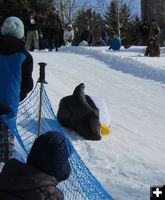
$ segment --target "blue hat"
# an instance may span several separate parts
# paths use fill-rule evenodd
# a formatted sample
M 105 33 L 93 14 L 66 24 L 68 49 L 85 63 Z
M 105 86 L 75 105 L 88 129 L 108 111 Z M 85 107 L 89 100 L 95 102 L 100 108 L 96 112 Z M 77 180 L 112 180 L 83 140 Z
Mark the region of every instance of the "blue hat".
M 71 170 L 70 164 L 68 159 L 69 155 L 65 137 L 63 133 L 50 131 L 42 135 L 37 138 L 33 144 L 33 145 L 27 159 L 27 164 L 34 166 L 34 167 L 39 169 L 49 175 L 54 177 L 59 181 L 65 180 L 69 177 Z
M 22 38 L 23 38 L 24 34 L 24 25 L 23 23 L 19 18 L 15 17 L 8 17 L 8 19 L 7 17 L 3 23 L 1 30 L 2 31 L 2 35 L 9 35 L 19 39 Z

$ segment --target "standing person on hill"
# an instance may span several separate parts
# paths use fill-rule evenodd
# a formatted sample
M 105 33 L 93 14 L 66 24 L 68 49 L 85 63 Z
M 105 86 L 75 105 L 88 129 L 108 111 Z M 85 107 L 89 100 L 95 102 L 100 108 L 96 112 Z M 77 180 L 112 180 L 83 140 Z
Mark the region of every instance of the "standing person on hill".
M 88 45 L 91 46 L 93 39 L 93 38 L 92 34 L 90 30 L 90 26 L 88 25 L 86 25 L 86 29 L 82 32 L 80 39 L 80 42 L 84 42 L 83 41 L 87 42 Z
M 63 39 L 64 37 L 65 46 L 71 46 L 71 44 L 74 38 L 74 30 L 72 28 L 72 24 L 67 24 L 67 27 L 65 31 L 64 30 L 64 35 Z
M 113 38 L 112 43 L 110 47 L 108 48 L 111 49 L 116 50 L 120 50 L 121 45 L 121 41 L 119 35 L 115 34 L 114 36 L 114 40 Z
M 61 21 L 59 17 L 55 8 L 53 7 L 51 12 L 48 16 L 47 20 L 48 28 L 48 37 L 49 51 L 53 51 L 52 50 L 55 46 L 56 51 L 58 51 L 59 42 L 60 42 L 59 36 L 59 32 L 62 27 Z
M 156 21 L 153 19 L 151 23 L 149 35 L 149 40 L 152 39 L 156 40 L 154 41 L 157 42 L 157 40 L 160 34 L 160 28 Z
M 39 39 L 37 23 L 36 12 L 33 10 L 30 14 L 28 19 L 27 22 L 27 29 L 26 42 L 26 46 L 25 46 L 27 50 L 31 50 L 31 45 L 33 40 L 34 44 L 34 49 L 40 50 L 39 49 Z
M 150 29 L 150 25 L 149 25 L 147 20 L 145 19 L 143 24 L 142 24 L 140 29 L 142 37 L 142 46 L 147 46 L 148 44 L 148 40 Z
M 33 144 L 33 145 L 27 159 L 27 163 L 25 164 L 15 159 L 9 160 L 3 168 L 2 172 L 0 174 L 0 199 L 7 200 L 64 200 L 64 195 L 62 191 L 58 187 L 57 189 L 57 184 L 65 180 L 69 177 L 71 171 L 71 167 L 69 161 L 69 155 L 68 151 L 65 137 L 62 133 L 58 132 L 46 132 L 46 133 L 38 137 Z
M 22 22 L 19 18 L 15 17 L 8 17 L 4 22 L 1 29 L 2 32 L 2 36 L 0 36 L 0 62 L 1 60 L 0 67 L 0 162 L 5 162 L 9 159 L 14 158 L 14 135 L 4 122 L 4 121 L 1 115 L 8 114 L 10 113 L 12 116 L 16 116 L 19 103 L 21 101 L 25 98 L 28 93 L 32 90 L 33 86 L 32 72 L 33 68 L 33 61 L 32 57 L 25 48 L 25 44 L 22 39 L 24 36 L 24 26 Z

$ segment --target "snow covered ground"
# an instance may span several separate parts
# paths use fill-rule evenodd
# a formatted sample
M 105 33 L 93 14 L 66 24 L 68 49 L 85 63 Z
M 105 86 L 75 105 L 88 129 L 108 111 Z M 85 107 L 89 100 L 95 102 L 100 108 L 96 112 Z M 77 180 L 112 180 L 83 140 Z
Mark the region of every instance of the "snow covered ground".
M 61 98 L 71 94 L 76 86 L 82 82 L 86 85 L 84 93 L 104 99 L 108 107 L 112 120 L 111 126 L 112 130 L 111 134 L 103 137 L 101 141 L 88 141 L 82 138 L 72 130 L 65 129 L 67 134 L 75 148 L 85 163 L 94 175 L 108 192 L 115 200 L 148 200 L 150 195 L 150 185 L 165 185 L 165 96 L 165 48 L 162 48 L 162 53 L 160 58 L 156 58 L 144 57 L 145 47 L 132 47 L 126 50 L 122 47 L 121 51 L 116 52 L 108 50 L 108 47 L 61 47 L 58 52 L 50 52 L 42 51 L 32 53 L 34 60 L 34 71 L 33 76 L 35 81 L 37 81 L 39 72 L 38 62 L 46 62 L 46 80 L 49 85 L 45 85 L 48 95 L 55 113 L 57 113 L 58 105 Z

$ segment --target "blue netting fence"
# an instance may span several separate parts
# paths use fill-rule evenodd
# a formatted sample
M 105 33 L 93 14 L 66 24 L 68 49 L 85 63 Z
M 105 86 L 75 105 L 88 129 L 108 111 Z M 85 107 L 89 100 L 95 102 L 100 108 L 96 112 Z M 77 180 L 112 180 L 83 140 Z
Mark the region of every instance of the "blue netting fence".
M 67 141 L 69 154 L 70 154 L 70 160 L 72 171 L 70 177 L 65 181 L 61 182 L 58 186 L 64 193 L 66 200 L 113 200 L 111 196 L 109 195 L 98 181 L 92 174 L 82 160 L 67 137 L 64 130 L 59 123 L 57 118 L 53 111 L 48 97 L 45 89 L 43 85 L 42 92 L 42 104 L 41 117 L 41 135 L 47 131 L 58 131 L 62 132 L 65 136 Z M 15 157 L 22 162 L 26 162 L 27 156 L 34 141 L 38 136 L 39 107 L 40 97 L 40 85 L 41 84 L 37 83 L 34 89 L 30 94 L 19 106 L 17 118 L 12 118 L 9 116 L 4 116 L 3 118 L 10 129 L 11 129 L 15 136 Z

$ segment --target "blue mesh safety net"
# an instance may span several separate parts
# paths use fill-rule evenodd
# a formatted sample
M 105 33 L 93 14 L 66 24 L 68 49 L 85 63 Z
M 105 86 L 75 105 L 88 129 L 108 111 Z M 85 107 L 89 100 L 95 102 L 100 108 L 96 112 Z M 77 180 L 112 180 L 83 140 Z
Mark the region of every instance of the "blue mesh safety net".
M 70 177 L 65 181 L 61 182 L 58 186 L 64 193 L 66 200 L 110 200 L 114 200 L 112 198 L 106 191 L 99 182 L 93 175 L 89 170 L 80 157 L 78 153 L 77 153 L 69 139 L 67 138 L 64 130 L 59 123 L 57 118 L 53 111 L 53 110 L 46 92 L 45 88 L 43 84 L 37 83 L 35 87 L 28 97 L 20 104 L 18 110 L 17 117 L 13 117 L 9 115 L 8 116 L 4 115 L 3 119 L 10 129 L 11 129 L 15 136 L 15 158 L 23 162 L 27 162 L 26 161 L 27 156 L 34 141 L 38 137 L 39 119 L 40 92 L 42 90 L 42 97 L 41 120 L 41 135 L 48 131 L 58 131 L 62 132 L 65 136 L 67 143 L 70 156 L 71 169 L 72 169 Z

